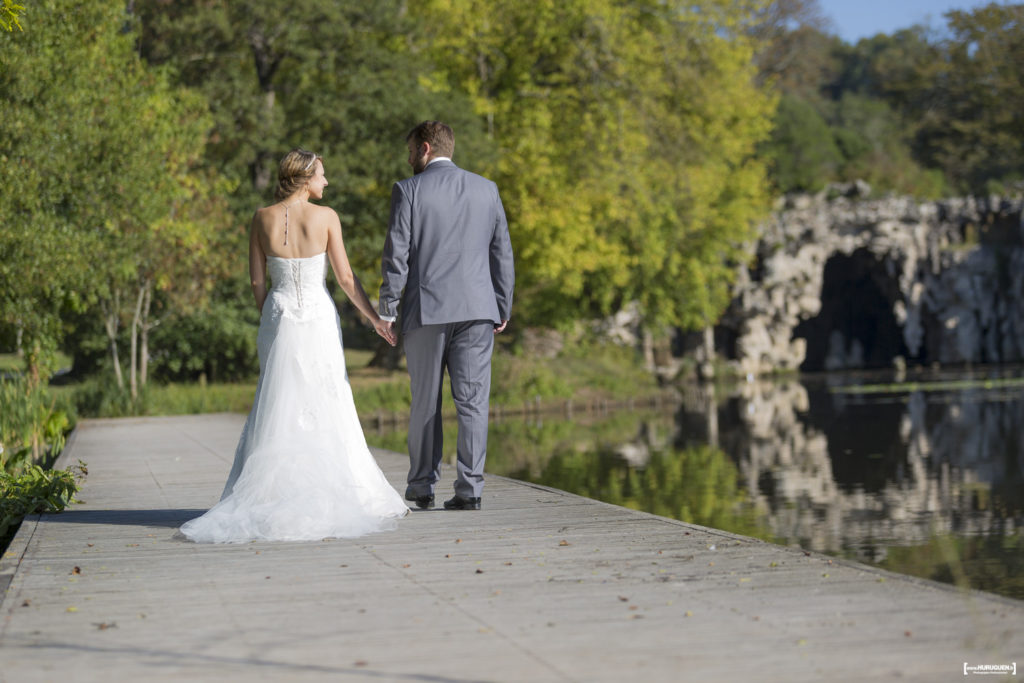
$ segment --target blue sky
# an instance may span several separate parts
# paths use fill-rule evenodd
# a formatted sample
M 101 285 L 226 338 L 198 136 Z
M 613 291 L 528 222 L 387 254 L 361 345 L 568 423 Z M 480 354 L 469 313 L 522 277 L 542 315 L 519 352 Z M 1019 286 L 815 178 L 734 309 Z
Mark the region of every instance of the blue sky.
M 823 12 L 832 22 L 831 31 L 837 34 L 846 42 L 855 43 L 861 38 L 869 37 L 881 32 L 888 33 L 917 24 L 923 24 L 938 28 L 945 26 L 943 14 L 951 9 L 968 10 L 989 4 L 993 0 L 817 0 Z M 1013 4 L 1002 0 L 996 4 Z

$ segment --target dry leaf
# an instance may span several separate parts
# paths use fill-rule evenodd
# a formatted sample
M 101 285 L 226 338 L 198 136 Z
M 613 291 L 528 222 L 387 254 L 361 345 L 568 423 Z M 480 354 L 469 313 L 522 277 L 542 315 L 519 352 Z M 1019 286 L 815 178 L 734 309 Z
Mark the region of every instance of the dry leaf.
M 365 667 L 369 665 L 368 661 L 362 660 L 356 660 L 353 665 L 357 667 Z
M 68 606 L 70 607 L 67 607 L 66 611 L 70 613 L 78 612 L 78 608 L 73 606 Z
M 81 574 L 81 570 L 79 566 L 75 566 L 72 571 L 71 573 L 74 575 L 79 575 Z
M 625 596 L 618 596 L 618 599 L 623 602 L 628 602 L 629 598 Z
M 462 539 L 460 538 L 457 539 L 456 538 L 454 542 L 457 543 L 457 544 L 462 542 Z
M 570 544 L 569 542 L 565 540 L 561 540 L 559 543 L 559 546 L 563 547 L 565 546 L 569 546 Z
M 402 565 L 403 568 L 407 568 L 412 567 L 410 566 L 412 565 L 407 563 Z
M 483 570 L 478 568 L 475 571 L 476 574 L 480 574 L 484 573 Z
M 31 604 L 31 600 L 26 598 L 22 604 L 22 607 L 29 607 Z
M 98 630 L 106 630 L 112 628 L 117 628 L 117 624 L 115 622 L 107 623 L 94 623 Z

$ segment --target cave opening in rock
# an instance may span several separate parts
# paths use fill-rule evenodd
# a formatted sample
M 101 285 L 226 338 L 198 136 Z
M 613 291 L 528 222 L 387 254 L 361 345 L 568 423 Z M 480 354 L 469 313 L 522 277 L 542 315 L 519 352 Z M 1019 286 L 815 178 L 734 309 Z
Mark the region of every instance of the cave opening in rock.
M 835 253 L 825 264 L 821 296 L 821 308 L 818 315 L 799 324 L 794 331 L 794 338 L 806 339 L 806 355 L 801 371 L 812 371 L 891 367 L 896 356 L 908 356 L 900 327 L 893 312 L 893 305 L 899 296 L 898 284 L 887 270 L 885 262 L 879 260 L 866 249 L 859 249 L 848 255 Z

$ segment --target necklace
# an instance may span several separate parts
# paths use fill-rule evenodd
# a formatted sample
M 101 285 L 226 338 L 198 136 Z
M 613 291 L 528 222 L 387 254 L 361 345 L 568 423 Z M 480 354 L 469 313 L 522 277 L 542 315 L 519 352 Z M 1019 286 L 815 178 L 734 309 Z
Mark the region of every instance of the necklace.
M 291 204 L 287 204 L 284 206 L 285 212 L 285 218 L 284 241 L 284 245 L 287 246 L 288 242 L 289 218 L 289 208 L 291 205 L 295 205 L 301 202 L 303 200 L 298 200 Z

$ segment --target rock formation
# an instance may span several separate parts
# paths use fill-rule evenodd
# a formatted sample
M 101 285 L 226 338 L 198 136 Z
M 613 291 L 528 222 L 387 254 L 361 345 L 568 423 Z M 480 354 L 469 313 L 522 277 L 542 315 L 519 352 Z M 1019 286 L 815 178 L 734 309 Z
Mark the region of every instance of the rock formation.
M 732 303 L 715 330 L 717 352 L 730 361 L 741 374 L 762 374 L 785 370 L 825 370 L 919 365 L 1021 362 L 1024 358 L 1024 198 L 972 197 L 923 202 L 905 197 L 866 199 L 871 189 L 860 182 L 830 187 L 820 194 L 787 196 L 762 228 L 753 264 L 740 270 Z

